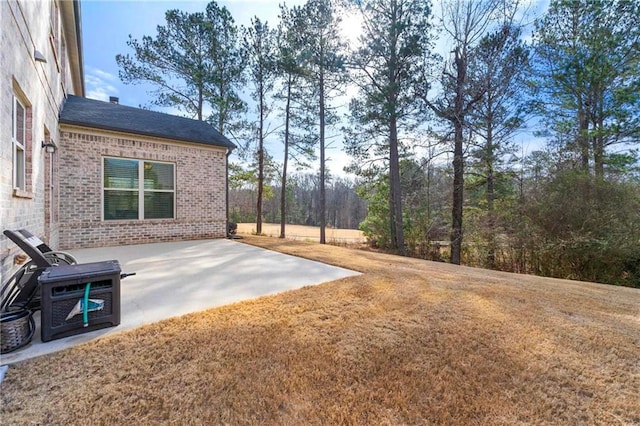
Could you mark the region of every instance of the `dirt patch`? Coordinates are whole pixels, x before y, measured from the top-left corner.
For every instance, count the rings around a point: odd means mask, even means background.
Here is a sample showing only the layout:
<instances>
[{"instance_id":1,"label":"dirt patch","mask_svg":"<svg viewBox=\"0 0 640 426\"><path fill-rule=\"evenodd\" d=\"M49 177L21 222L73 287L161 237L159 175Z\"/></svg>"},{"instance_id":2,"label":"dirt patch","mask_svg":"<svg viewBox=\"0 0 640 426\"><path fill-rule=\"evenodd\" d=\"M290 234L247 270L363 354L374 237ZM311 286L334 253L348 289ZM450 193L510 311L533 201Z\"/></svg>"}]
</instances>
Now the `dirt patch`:
<instances>
[{"instance_id":1,"label":"dirt patch","mask_svg":"<svg viewBox=\"0 0 640 426\"><path fill-rule=\"evenodd\" d=\"M327 242L332 243L360 243L366 241L363 232L359 230L349 229L326 228L325 235ZM320 227L297 225L291 225L287 224L285 228L285 235L287 239L314 241L319 241L320 235ZM276 237L280 237L280 224L266 223L262 223L262 234L267 236ZM247 235L251 235L256 233L256 223L238 223L238 234Z\"/></svg>"},{"instance_id":2,"label":"dirt patch","mask_svg":"<svg viewBox=\"0 0 640 426\"><path fill-rule=\"evenodd\" d=\"M243 242L360 271L363 275L176 318L12 366L3 382L0 413L3 424L328 424L483 424L640 424L640 365L637 358L640 347L640 290L488 271L306 242L247 236Z\"/></svg>"}]
</instances>

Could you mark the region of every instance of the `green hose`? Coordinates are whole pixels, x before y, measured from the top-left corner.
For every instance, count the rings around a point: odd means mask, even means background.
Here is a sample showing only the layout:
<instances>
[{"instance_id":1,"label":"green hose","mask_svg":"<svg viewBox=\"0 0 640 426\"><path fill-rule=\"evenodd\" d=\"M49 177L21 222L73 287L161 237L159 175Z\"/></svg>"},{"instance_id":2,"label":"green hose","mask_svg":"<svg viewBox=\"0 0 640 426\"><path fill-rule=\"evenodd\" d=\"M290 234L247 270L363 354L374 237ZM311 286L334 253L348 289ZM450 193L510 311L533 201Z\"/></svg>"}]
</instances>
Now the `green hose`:
<instances>
[{"instance_id":1,"label":"green hose","mask_svg":"<svg viewBox=\"0 0 640 426\"><path fill-rule=\"evenodd\" d=\"M84 297L83 304L83 326L87 328L89 324L88 317L89 297L91 284L92 283L88 282L85 287Z\"/></svg>"}]
</instances>

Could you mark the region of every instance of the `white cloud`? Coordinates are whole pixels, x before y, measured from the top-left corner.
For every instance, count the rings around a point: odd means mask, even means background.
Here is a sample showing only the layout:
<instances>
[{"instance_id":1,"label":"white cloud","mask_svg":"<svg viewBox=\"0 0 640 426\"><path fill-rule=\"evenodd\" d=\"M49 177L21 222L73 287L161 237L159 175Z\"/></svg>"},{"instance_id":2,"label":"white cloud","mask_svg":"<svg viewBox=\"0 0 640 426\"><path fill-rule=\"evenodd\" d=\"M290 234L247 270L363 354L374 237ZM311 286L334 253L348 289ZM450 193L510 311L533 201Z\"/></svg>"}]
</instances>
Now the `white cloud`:
<instances>
[{"instance_id":1,"label":"white cloud","mask_svg":"<svg viewBox=\"0 0 640 426\"><path fill-rule=\"evenodd\" d=\"M90 67L86 70L85 77L86 97L97 100L108 101L109 97L117 95L119 91L115 85L118 82L117 77L110 73L93 67Z\"/></svg>"},{"instance_id":2,"label":"white cloud","mask_svg":"<svg viewBox=\"0 0 640 426\"><path fill-rule=\"evenodd\" d=\"M90 67L89 69L91 73L95 75L97 77L103 80L112 81L118 81L118 77L106 71L95 68Z\"/></svg>"}]
</instances>

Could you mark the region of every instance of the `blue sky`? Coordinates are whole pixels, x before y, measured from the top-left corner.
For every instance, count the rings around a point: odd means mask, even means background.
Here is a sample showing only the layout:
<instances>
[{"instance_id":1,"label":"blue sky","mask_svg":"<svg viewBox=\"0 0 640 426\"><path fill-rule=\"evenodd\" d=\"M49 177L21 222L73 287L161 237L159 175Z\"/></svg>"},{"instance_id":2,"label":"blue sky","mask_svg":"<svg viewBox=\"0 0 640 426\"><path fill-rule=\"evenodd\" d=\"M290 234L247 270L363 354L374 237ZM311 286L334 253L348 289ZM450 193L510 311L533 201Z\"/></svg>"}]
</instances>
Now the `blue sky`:
<instances>
[{"instance_id":1,"label":"blue sky","mask_svg":"<svg viewBox=\"0 0 640 426\"><path fill-rule=\"evenodd\" d=\"M201 12L205 10L208 1L150 1L146 0L128 1L113 1L85 0L81 2L82 15L84 60L87 97L106 101L109 96L119 96L121 104L132 106L146 105L151 98L146 94L152 87L137 85L125 85L118 77L118 67L115 60L117 54L133 53L126 43L130 35L137 40L146 35L155 36L157 26L165 24L165 12L170 9L177 9L187 12ZM256 15L274 25L277 23L278 1L270 0L232 0L218 2L219 5L227 7L238 25L249 25L251 17ZM301 3L301 0L287 1L288 5Z\"/></svg>"}]
</instances>

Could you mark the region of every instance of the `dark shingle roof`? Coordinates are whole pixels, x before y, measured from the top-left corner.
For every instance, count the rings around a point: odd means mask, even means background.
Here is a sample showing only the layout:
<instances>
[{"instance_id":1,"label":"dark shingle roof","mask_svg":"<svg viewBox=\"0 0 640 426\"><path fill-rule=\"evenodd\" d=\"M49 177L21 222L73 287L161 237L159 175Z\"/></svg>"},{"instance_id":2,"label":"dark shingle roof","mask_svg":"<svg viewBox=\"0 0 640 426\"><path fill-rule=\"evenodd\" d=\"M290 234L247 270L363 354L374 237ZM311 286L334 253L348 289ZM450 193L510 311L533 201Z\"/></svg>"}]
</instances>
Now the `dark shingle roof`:
<instances>
[{"instance_id":1,"label":"dark shingle roof","mask_svg":"<svg viewBox=\"0 0 640 426\"><path fill-rule=\"evenodd\" d=\"M79 125L94 128L177 140L229 148L231 150L237 146L206 122L122 105L69 95L63 106L60 116L60 123Z\"/></svg>"}]
</instances>

